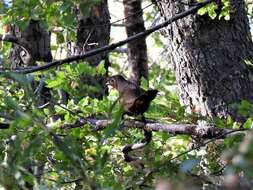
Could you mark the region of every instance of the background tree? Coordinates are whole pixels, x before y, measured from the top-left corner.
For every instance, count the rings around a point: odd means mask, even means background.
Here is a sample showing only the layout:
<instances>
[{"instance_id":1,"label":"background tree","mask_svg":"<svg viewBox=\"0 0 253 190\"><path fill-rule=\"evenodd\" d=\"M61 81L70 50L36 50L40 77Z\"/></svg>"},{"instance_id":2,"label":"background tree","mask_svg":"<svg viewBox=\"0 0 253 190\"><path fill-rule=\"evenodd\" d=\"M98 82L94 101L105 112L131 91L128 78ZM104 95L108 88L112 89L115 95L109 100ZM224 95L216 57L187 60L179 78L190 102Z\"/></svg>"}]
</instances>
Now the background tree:
<instances>
[{"instance_id":1,"label":"background tree","mask_svg":"<svg viewBox=\"0 0 253 190\"><path fill-rule=\"evenodd\" d=\"M77 25L76 36L76 40L77 40L75 45L70 43L68 49L68 56L80 55L85 53L87 51L104 46L109 44L110 36L110 17L109 13L107 0L103 0L95 4L85 1L81 1L76 8L76 18L78 22ZM86 76L82 76L81 79L82 83L89 84L99 88L100 92L94 93L95 92L89 93L89 96L96 97L100 97L100 98L106 94L106 89L104 80L102 76L89 77L86 73ZM103 52L94 56L89 57L85 60L92 66L95 67L99 65L103 59L104 62L104 66L106 70L105 76L108 76L109 59L108 58L107 52ZM90 7L90 9L87 13L88 7Z\"/></svg>"},{"instance_id":2,"label":"background tree","mask_svg":"<svg viewBox=\"0 0 253 190\"><path fill-rule=\"evenodd\" d=\"M179 87L179 94L181 102L188 107L194 112L200 113L207 116L216 117L216 116L225 118L229 115L238 120L242 118L234 104L239 103L243 100L253 101L252 86L252 74L247 63L252 61L252 42L247 14L245 8L245 4L243 0L235 1L230 1L224 1L220 6L213 4L212 18L206 15L202 16L198 15L194 15L180 20L170 25L164 30L164 34L168 40L168 50ZM158 3L164 19L168 19L175 14L179 10L184 10L189 7L179 2L168 3L162 1ZM222 11L230 11L230 19L226 20L222 15ZM229 3L230 7L229 9L225 6Z\"/></svg>"},{"instance_id":3,"label":"background tree","mask_svg":"<svg viewBox=\"0 0 253 190\"><path fill-rule=\"evenodd\" d=\"M128 44L128 57L130 76L131 80L135 82L135 83L139 85L140 84L141 76L148 80L148 67L147 60L148 62L147 53L147 49L146 42L145 38L141 38L137 40L129 43ZM141 32L145 31L144 21L142 16L143 12L141 8L142 1L138 0L125 0L123 1L124 7L124 15L126 19L125 23L126 27L126 32L128 37Z\"/></svg>"},{"instance_id":4,"label":"background tree","mask_svg":"<svg viewBox=\"0 0 253 190\"><path fill-rule=\"evenodd\" d=\"M9 33L15 36L24 40L30 46L26 47L26 46L22 48L21 46L16 44L12 44L12 49L11 49L9 57L12 69L13 68L25 66L32 66L36 65L35 61L43 61L48 62L52 61L52 57L50 44L51 40L50 37L50 33L45 30L42 24L39 20L35 20L31 19L25 29L23 29L23 30L17 26L13 25L14 26L10 26Z\"/></svg>"}]
</instances>

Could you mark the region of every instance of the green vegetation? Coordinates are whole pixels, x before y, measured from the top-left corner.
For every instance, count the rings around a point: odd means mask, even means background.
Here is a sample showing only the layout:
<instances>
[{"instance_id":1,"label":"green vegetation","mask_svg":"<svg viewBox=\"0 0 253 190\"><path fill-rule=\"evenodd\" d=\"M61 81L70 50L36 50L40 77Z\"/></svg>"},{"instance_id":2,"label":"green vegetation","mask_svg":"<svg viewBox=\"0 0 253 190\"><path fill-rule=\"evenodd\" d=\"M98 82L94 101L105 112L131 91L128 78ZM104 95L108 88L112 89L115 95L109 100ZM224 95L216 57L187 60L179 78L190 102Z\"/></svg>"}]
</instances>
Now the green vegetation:
<instances>
[{"instance_id":1,"label":"green vegetation","mask_svg":"<svg viewBox=\"0 0 253 190\"><path fill-rule=\"evenodd\" d=\"M194 181L193 175L216 174L226 165L225 175L229 175L243 171L246 179L252 178L253 167L251 158L253 153L252 138L248 141L242 134L226 138L222 143L213 142L202 148L183 155L174 160L170 159L191 148L191 137L184 135L176 135L159 132L155 132L151 143L142 150L134 153L142 158L140 162L145 166L144 170L138 163L127 163L123 161L121 149L126 144L142 141L143 135L139 129L119 129L121 111L118 104L114 105L118 95L115 91L110 91L109 95L100 100L87 97L88 92L100 92L101 88L82 83L81 76L86 75L94 76L105 73L103 62L95 68L90 66L85 62L62 65L59 69L52 69L48 71L25 75L9 73L1 74L0 83L0 118L2 122L11 121L9 129L0 129L0 187L7 189L25 189L29 183L36 189L125 189L141 189L140 184L145 180L146 189L152 189L157 179L169 179L175 183L185 181L185 184L198 185L206 183L200 180ZM1 25L14 24L23 29L30 18L42 20L46 27L51 30L58 27L62 27L62 32L55 31L56 39L53 50L75 37L74 29L76 25L71 7L80 1L26 0L17 0L12 4L0 3ZM149 81L142 82L144 88L152 87L159 90L159 95L152 103L146 117L160 122L173 123L195 123L198 119L210 121L196 114L188 114L180 103L177 94L175 77L163 59L159 65L150 62ZM93 126L87 123L83 127L73 128L62 128L67 124L75 123L78 119L87 117L100 118L112 118L115 122L105 130L95 132ZM241 105L237 105L241 115L250 117L244 125L248 129L252 124L252 105L248 102L242 101ZM110 53L112 64L109 75L122 72L122 68L118 65L122 62L122 56L117 53ZM10 44L3 41L1 48L1 65L9 67L7 57L9 52ZM230 118L226 121L219 119L215 120L218 128L239 128ZM199 10L200 15L208 13L211 18L216 18L215 5ZM84 14L89 14L91 5L99 1L85 1L80 7ZM65 103L60 103L59 92L60 88L69 94L69 100ZM50 93L50 97L43 97L40 85L44 81ZM164 45L155 33L152 38L157 48L164 49ZM224 1L226 5L219 16L229 20L228 7L228 1ZM50 98L50 106L38 106L38 102L44 98ZM152 19L153 12L147 12L147 18ZM36 177L31 171L38 171ZM38 172L43 167L42 173Z\"/></svg>"}]
</instances>

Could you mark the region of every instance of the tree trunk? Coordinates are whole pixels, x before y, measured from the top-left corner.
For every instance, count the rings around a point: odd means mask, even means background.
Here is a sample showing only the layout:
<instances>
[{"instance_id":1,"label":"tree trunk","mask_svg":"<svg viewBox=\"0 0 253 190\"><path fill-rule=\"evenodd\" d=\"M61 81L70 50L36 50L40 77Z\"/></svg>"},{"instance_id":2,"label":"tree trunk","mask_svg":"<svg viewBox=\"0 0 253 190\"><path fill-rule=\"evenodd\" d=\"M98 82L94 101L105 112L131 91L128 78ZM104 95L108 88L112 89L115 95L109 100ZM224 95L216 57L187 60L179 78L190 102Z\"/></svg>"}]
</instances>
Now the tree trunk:
<instances>
[{"instance_id":1,"label":"tree trunk","mask_svg":"<svg viewBox=\"0 0 253 190\"><path fill-rule=\"evenodd\" d=\"M89 15L83 15L81 11L77 7L76 16L77 14L78 23L76 35L77 39L76 43L68 49L68 56L78 55L83 54L87 51L104 46L109 44L110 36L110 17L107 0L101 0L100 3L92 6ZM98 87L100 89L100 93L96 94L92 93L88 93L90 97L100 98L107 93L107 89L104 81L102 76L91 77L86 75L82 77L82 81L84 84L88 84L92 86ZM104 64L106 71L106 77L108 74L109 61L108 58L108 52L104 52L88 58L86 60L89 64L93 66L97 66L104 59ZM87 1L83 0L85 2Z\"/></svg>"},{"instance_id":2,"label":"tree trunk","mask_svg":"<svg viewBox=\"0 0 253 190\"><path fill-rule=\"evenodd\" d=\"M29 47L26 47L29 49L25 49L19 45L13 43L10 52L9 57L11 65L13 69L20 67L35 66L37 61L51 62L52 58L50 42L51 41L50 36L50 32L46 31L40 21L31 19L28 24L22 32L16 25L10 27L10 33L13 35L26 41ZM32 87L35 93L36 105L39 107L49 102L51 98L50 90L46 87L43 76L40 81L41 82L36 82L32 74L27 74L26 76Z\"/></svg>"},{"instance_id":3,"label":"tree trunk","mask_svg":"<svg viewBox=\"0 0 253 190\"><path fill-rule=\"evenodd\" d=\"M141 77L148 79L148 74L147 53L147 49L146 42L145 38L141 38L137 40L129 43L128 44L128 56L130 75L130 79L134 82L139 85L141 81L140 82ZM126 32L128 37L129 37L137 33L139 33L145 31L142 8L141 7L141 0L123 0L124 8L124 12L126 19L125 23L126 25Z\"/></svg>"},{"instance_id":4,"label":"tree trunk","mask_svg":"<svg viewBox=\"0 0 253 190\"><path fill-rule=\"evenodd\" d=\"M25 40L29 43L29 50L26 50L20 46L15 44L12 45L12 48L10 52L9 58L11 61L11 66L12 68L28 66L32 66L36 65L36 61L43 61L48 62L52 61L52 57L50 43L50 33L45 30L40 21L34 20L31 19L24 31L20 31L20 29L16 26L11 27L11 33L16 36Z\"/></svg>"},{"instance_id":5,"label":"tree trunk","mask_svg":"<svg viewBox=\"0 0 253 190\"><path fill-rule=\"evenodd\" d=\"M110 36L110 15L109 13L107 0L103 0L97 5L93 5L90 12L89 16L84 16L79 10L78 13L78 17L77 40L77 48L75 53L80 54L82 54L89 50L101 47L109 44ZM101 61L106 59L107 57L108 52L104 52L88 58L85 60L87 61L92 65L97 66L100 62ZM84 2L87 0L83 0Z\"/></svg>"},{"instance_id":6,"label":"tree trunk","mask_svg":"<svg viewBox=\"0 0 253 190\"><path fill-rule=\"evenodd\" d=\"M178 21L168 26L162 33L168 38L168 49L178 85L181 102L193 111L212 117L216 116L223 117L230 115L237 120L243 119L237 114L237 110L231 104L238 103L242 100L247 100L253 102L253 78L248 65L245 64L245 60L252 60L253 51L250 30L245 5L243 0L230 0L231 10L231 19L227 21L223 19L210 19L208 16L192 15ZM189 6L178 1L170 1L170 3L164 0L159 3L160 11L165 19L168 19L177 13L186 10Z\"/></svg>"}]
</instances>

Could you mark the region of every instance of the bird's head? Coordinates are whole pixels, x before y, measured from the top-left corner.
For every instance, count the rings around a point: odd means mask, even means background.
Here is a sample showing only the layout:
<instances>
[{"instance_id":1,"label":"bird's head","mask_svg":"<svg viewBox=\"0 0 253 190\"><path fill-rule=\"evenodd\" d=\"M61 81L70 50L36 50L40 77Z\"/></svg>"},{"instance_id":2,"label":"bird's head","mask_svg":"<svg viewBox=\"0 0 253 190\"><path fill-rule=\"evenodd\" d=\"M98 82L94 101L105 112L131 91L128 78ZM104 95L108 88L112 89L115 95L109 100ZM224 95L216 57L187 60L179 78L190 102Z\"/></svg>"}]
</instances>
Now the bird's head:
<instances>
[{"instance_id":1,"label":"bird's head","mask_svg":"<svg viewBox=\"0 0 253 190\"><path fill-rule=\"evenodd\" d=\"M121 75L113 75L115 76L108 77L106 83L106 85L110 86L116 89L118 89L126 83L126 79Z\"/></svg>"}]
</instances>

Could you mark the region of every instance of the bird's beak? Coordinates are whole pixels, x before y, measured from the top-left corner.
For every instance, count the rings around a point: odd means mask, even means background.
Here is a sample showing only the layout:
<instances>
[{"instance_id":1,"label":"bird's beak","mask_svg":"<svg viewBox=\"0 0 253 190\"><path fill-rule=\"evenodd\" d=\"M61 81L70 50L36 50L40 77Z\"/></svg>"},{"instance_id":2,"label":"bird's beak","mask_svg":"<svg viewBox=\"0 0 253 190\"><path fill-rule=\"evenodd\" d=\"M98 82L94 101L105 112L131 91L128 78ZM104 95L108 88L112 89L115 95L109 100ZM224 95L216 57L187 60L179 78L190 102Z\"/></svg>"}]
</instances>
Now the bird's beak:
<instances>
[{"instance_id":1,"label":"bird's beak","mask_svg":"<svg viewBox=\"0 0 253 190\"><path fill-rule=\"evenodd\" d=\"M110 85L110 83L107 79L105 85L108 86Z\"/></svg>"},{"instance_id":2,"label":"bird's beak","mask_svg":"<svg viewBox=\"0 0 253 190\"><path fill-rule=\"evenodd\" d=\"M108 87L111 86L110 81L109 77L108 79L107 77L105 85Z\"/></svg>"},{"instance_id":3,"label":"bird's beak","mask_svg":"<svg viewBox=\"0 0 253 190\"><path fill-rule=\"evenodd\" d=\"M113 89L113 86L109 83L111 82L106 81L108 82L105 83L109 91Z\"/></svg>"}]
</instances>

